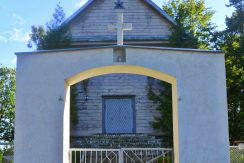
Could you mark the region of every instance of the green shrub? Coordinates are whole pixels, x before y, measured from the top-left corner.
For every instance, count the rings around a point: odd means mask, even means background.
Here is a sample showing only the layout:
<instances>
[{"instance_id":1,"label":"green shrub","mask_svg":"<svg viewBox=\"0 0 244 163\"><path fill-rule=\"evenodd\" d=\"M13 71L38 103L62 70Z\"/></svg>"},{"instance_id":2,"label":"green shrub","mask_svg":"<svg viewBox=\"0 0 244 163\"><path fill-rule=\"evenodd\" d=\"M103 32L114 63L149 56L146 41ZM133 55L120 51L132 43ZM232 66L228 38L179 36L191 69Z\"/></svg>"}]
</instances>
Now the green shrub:
<instances>
[{"instance_id":1,"label":"green shrub","mask_svg":"<svg viewBox=\"0 0 244 163\"><path fill-rule=\"evenodd\" d=\"M1 150L0 151L0 163L2 163L3 158L3 154Z\"/></svg>"},{"instance_id":2,"label":"green shrub","mask_svg":"<svg viewBox=\"0 0 244 163\"><path fill-rule=\"evenodd\" d=\"M1 151L0 149L0 163L13 163L13 159L12 161L9 161L5 159L4 160L4 156L13 156L14 147L12 145L4 147Z\"/></svg>"},{"instance_id":3,"label":"green shrub","mask_svg":"<svg viewBox=\"0 0 244 163\"><path fill-rule=\"evenodd\" d=\"M230 162L233 163L244 163L244 149L231 149L230 152Z\"/></svg>"},{"instance_id":4,"label":"green shrub","mask_svg":"<svg viewBox=\"0 0 244 163\"><path fill-rule=\"evenodd\" d=\"M158 163L172 163L173 161L171 157L169 156L164 156L166 157L162 157L158 159Z\"/></svg>"}]
</instances>

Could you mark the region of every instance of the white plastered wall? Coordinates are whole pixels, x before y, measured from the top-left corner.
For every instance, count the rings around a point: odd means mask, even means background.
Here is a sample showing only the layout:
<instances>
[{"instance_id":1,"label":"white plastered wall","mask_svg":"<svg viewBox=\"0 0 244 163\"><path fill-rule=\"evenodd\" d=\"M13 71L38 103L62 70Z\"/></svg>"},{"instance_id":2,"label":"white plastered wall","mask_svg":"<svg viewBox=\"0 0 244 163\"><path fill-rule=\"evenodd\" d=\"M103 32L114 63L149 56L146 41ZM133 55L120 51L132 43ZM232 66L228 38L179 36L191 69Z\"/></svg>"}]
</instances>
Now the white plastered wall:
<instances>
[{"instance_id":1,"label":"white plastered wall","mask_svg":"<svg viewBox=\"0 0 244 163\"><path fill-rule=\"evenodd\" d=\"M51 52L27 54L18 54L17 67L17 91L16 95L17 101L15 139L15 163L66 163L68 155L63 156L63 152L67 153L69 142L69 121L69 85L69 80L75 75L94 68L117 65L113 60L113 48L106 48L69 51ZM210 54L212 52L187 51L160 49L126 47L127 58L123 66L129 65L142 67L168 74L176 78L177 82L178 104L178 127L177 132L179 132L178 137L177 154L179 157L178 162L183 163L214 163L218 162L225 163L229 163L228 140L228 131L225 74L224 55L219 53ZM138 74L143 74L143 72L138 72Z\"/></svg>"}]
</instances>

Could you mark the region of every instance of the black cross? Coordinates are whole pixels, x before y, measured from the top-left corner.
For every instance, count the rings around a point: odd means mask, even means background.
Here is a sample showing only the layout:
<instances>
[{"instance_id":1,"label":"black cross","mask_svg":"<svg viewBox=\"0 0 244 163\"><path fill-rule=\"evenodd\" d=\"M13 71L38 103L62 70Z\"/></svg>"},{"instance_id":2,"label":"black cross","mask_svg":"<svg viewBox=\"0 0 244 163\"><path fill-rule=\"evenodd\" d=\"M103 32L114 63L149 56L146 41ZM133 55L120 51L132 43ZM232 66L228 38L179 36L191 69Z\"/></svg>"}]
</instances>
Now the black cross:
<instances>
[{"instance_id":1,"label":"black cross","mask_svg":"<svg viewBox=\"0 0 244 163\"><path fill-rule=\"evenodd\" d=\"M122 0L117 0L117 2L115 2L115 9L125 9L123 5L124 2L120 1Z\"/></svg>"}]
</instances>

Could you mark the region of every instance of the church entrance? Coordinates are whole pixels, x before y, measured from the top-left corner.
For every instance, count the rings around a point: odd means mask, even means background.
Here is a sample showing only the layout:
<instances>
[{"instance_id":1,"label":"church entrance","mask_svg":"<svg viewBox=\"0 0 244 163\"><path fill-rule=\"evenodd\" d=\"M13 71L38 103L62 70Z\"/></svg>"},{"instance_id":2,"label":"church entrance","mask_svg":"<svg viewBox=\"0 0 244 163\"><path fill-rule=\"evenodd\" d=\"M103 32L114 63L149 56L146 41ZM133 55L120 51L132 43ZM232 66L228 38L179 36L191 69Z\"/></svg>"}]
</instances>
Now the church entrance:
<instances>
[{"instance_id":1,"label":"church entrance","mask_svg":"<svg viewBox=\"0 0 244 163\"><path fill-rule=\"evenodd\" d=\"M149 90L158 93L159 90L163 90L162 81L166 82L171 85L172 98L173 106L170 108L173 110L172 119L177 120L177 117L173 118L176 114L174 114L177 106L175 98L176 96L176 79L166 74L142 67L126 65L112 65L88 70L89 74L85 71L80 74L74 75L78 77L73 80L73 77L67 80L72 80L70 91L71 98L70 113L71 119L70 137L69 141L70 163L81 162L86 162L87 159L90 162L101 162L101 160L114 160L111 162L123 163L123 159L129 162L137 162L166 161L171 162L177 158L177 149L172 146L166 138L164 133L153 128L152 124L155 120L155 117L161 116L159 111L156 109L159 104L150 99L148 95ZM73 123L74 110L76 114L79 123ZM178 127L176 121L173 121L174 127ZM71 99L76 99L75 108L72 107L75 102ZM103 70L108 68L108 72Z\"/></svg>"},{"instance_id":2,"label":"church entrance","mask_svg":"<svg viewBox=\"0 0 244 163\"><path fill-rule=\"evenodd\" d=\"M103 99L103 132L108 134L112 134L131 133L135 133L135 111L134 96L104 96Z\"/></svg>"}]
</instances>

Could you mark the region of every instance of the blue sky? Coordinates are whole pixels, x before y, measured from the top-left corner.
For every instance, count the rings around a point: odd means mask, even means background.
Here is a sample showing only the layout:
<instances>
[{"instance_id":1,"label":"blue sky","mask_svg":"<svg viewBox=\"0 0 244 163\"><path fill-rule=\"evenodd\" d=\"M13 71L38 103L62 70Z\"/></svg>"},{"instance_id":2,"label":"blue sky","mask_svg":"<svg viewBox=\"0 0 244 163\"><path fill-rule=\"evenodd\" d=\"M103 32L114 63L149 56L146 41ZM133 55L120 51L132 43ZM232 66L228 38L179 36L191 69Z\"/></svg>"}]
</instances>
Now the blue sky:
<instances>
[{"instance_id":1,"label":"blue sky","mask_svg":"<svg viewBox=\"0 0 244 163\"><path fill-rule=\"evenodd\" d=\"M51 18L57 3L60 2L62 7L63 7L67 17L77 10L86 0L31 0L1 0L0 3L0 62L0 66L15 67L16 65L16 58L13 52L28 51L32 51L35 49L29 49L26 45L29 37L30 29L31 25L44 25ZM205 0L207 7L208 7L216 11L212 21L218 26L218 29L224 29L225 25L224 21L226 16L230 16L233 11L233 8L227 8L224 4L228 4L228 0ZM152 0L160 6L167 0Z\"/></svg>"}]
</instances>

